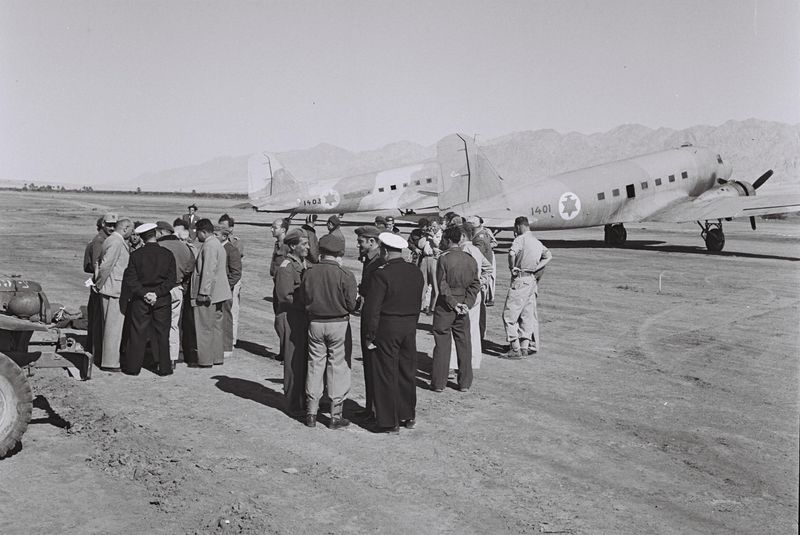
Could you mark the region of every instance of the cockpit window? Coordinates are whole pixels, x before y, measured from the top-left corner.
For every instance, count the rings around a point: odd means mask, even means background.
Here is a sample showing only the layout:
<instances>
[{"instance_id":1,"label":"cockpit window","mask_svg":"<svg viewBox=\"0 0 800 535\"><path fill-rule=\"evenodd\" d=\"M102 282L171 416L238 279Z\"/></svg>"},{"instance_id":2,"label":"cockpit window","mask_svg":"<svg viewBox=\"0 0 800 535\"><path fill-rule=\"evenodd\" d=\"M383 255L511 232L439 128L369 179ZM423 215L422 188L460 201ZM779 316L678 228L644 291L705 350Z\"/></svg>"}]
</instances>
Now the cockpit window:
<instances>
[{"instance_id":1,"label":"cockpit window","mask_svg":"<svg viewBox=\"0 0 800 535\"><path fill-rule=\"evenodd\" d=\"M720 155L717 155L717 160L719 164L723 164L723 161Z\"/></svg>"}]
</instances>

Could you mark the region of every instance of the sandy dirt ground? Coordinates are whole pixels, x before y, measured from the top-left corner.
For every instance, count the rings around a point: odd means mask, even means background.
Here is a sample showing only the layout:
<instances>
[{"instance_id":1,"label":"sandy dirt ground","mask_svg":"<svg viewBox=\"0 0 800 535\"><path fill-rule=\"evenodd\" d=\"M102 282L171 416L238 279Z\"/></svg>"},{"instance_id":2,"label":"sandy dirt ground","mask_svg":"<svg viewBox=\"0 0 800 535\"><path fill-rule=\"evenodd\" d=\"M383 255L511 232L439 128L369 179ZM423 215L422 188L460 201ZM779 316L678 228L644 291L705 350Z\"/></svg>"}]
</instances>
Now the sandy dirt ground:
<instances>
[{"instance_id":1,"label":"sandy dirt ground","mask_svg":"<svg viewBox=\"0 0 800 535\"><path fill-rule=\"evenodd\" d=\"M205 370L180 366L172 377L161 378L147 371L136 378L96 371L92 380L81 383L60 370L39 370L31 380L37 398L34 419L18 452L0 462L0 530L3 534L176 533L458 533L798 533L798 330L800 311L800 224L762 221L754 233L746 222L726 223L727 246L722 255L705 254L696 225L629 225L627 249L604 249L601 228L540 234L555 256L540 287L543 351L523 362L495 358L504 338L499 306L490 309L488 338L494 343L468 394L449 388L441 395L426 390L432 345L430 318L422 316L419 333L418 427L393 436L372 434L360 420L346 430L309 429L282 413L281 364L272 358L276 347L267 270L272 246L267 216L235 208L226 200L200 200L202 216L232 212L245 246L240 345L223 366ZM52 301L77 305L87 301L82 264L83 246L94 234L94 219L109 209L144 220L171 219L184 212L184 198L28 193L0 191L0 275L20 274L42 283ZM354 348L353 387L345 415L364 404L360 348ZM510 240L506 232L498 256L500 306L509 282L505 256ZM359 274L352 226L347 228L347 266Z\"/></svg>"}]
</instances>

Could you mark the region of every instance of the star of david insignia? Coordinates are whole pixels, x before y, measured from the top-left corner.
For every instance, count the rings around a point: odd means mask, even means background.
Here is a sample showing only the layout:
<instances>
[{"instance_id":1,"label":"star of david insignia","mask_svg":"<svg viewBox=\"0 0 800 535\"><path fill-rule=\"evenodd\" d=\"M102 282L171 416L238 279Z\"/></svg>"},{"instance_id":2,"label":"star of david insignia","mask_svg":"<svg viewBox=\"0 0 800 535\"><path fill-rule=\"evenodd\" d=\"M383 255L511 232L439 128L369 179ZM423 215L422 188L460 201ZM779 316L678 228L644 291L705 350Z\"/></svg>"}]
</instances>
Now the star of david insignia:
<instances>
[{"instance_id":1,"label":"star of david insignia","mask_svg":"<svg viewBox=\"0 0 800 535\"><path fill-rule=\"evenodd\" d=\"M577 200L576 198L570 195L563 200L562 209L562 213L564 213L568 216L571 216L573 212L576 212L577 210L576 204Z\"/></svg>"},{"instance_id":2,"label":"star of david insignia","mask_svg":"<svg viewBox=\"0 0 800 535\"><path fill-rule=\"evenodd\" d=\"M335 204L336 202L336 197L334 193L328 193L325 197L325 203L330 205L331 204Z\"/></svg>"}]
</instances>

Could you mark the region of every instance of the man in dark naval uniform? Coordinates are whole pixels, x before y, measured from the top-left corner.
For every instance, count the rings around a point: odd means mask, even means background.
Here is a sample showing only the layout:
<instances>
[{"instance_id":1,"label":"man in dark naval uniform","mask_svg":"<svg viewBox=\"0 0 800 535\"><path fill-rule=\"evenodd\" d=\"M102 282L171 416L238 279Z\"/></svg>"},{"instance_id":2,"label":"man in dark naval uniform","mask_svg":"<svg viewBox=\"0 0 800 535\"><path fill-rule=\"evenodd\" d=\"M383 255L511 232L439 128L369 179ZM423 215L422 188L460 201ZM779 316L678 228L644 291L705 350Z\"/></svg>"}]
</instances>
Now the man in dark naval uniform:
<instances>
[{"instance_id":1,"label":"man in dark naval uniform","mask_svg":"<svg viewBox=\"0 0 800 535\"><path fill-rule=\"evenodd\" d=\"M158 374L163 376L174 373L170 356L169 338L171 322L171 291L176 283L176 265L174 255L169 250L158 245L156 238L156 224L146 223L134 229L146 244L132 253L123 277L123 284L130 299L127 311L130 328L126 351L119 365L124 373L136 375L141 371L146 345L149 339L154 359L158 366Z\"/></svg>"},{"instance_id":2,"label":"man in dark naval uniform","mask_svg":"<svg viewBox=\"0 0 800 535\"><path fill-rule=\"evenodd\" d=\"M480 283L476 262L469 254L461 250L459 244L463 233L459 227L448 227L442 234L442 249L446 250L439 258L437 266L437 278L439 293L435 307L433 321L434 346L431 389L436 392L442 392L447 382L451 349L451 344L455 342L458 361L458 385L460 391L467 391L471 386L473 378L471 337L468 313L475 303L480 289Z\"/></svg>"},{"instance_id":3,"label":"man in dark naval uniform","mask_svg":"<svg viewBox=\"0 0 800 535\"><path fill-rule=\"evenodd\" d=\"M280 341L280 351L284 369L284 395L286 399L286 408L290 415L299 417L305 415L305 392L308 362L307 357L307 334L308 324L301 295L302 276L307 267L306 258L308 251L308 239L300 229L294 229L285 234L283 241L287 249L286 257L278 267L275 275L274 290L276 311L275 320L275 328Z\"/></svg>"},{"instance_id":4,"label":"man in dark naval uniform","mask_svg":"<svg viewBox=\"0 0 800 535\"><path fill-rule=\"evenodd\" d=\"M382 254L387 261L376 269L370 278L363 314L366 325L366 340L368 347L376 346L376 352L372 360L374 384L374 408L377 425L382 432L397 433L401 424L408 428L415 426L416 389L415 385L416 363L416 326L420 315L423 280L420 270L414 265L403 260L401 251L409 245L403 237L389 232L379 234Z\"/></svg>"},{"instance_id":5,"label":"man in dark naval uniform","mask_svg":"<svg viewBox=\"0 0 800 535\"><path fill-rule=\"evenodd\" d=\"M380 232L377 227L370 225L355 229L359 251L359 256L363 264L361 280L358 288L358 292L361 300L366 299L369 294L371 277L377 268L385 263L385 259L381 255L379 238ZM374 417L374 387L373 366L372 362L375 357L375 348L371 349L365 337L367 330L367 317L362 314L360 322L362 361L364 369L364 378L366 394L366 401L363 416Z\"/></svg>"}]
</instances>

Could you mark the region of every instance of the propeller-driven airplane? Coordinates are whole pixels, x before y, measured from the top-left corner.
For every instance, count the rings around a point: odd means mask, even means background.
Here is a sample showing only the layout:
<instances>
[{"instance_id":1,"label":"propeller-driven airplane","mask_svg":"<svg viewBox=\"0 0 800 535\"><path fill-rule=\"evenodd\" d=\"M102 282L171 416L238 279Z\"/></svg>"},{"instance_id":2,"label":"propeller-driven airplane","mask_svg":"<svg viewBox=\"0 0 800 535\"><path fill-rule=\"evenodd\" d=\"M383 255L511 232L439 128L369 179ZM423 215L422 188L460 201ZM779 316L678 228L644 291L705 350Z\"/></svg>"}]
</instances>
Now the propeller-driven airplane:
<instances>
[{"instance_id":1,"label":"propeller-driven airplane","mask_svg":"<svg viewBox=\"0 0 800 535\"><path fill-rule=\"evenodd\" d=\"M752 184L741 180L731 180L732 169L716 151L690 145L568 172L532 181L503 181L469 137L456 135L441 140L439 150L458 155L462 163L451 162L449 167L461 169L456 173L444 175L438 198L440 211L453 211L466 214L479 214L489 227L510 229L516 216L525 215L533 219L531 229L546 230L604 226L606 244L613 246L622 246L628 238L624 223L645 222L698 222L708 251L721 251L725 242L722 221L748 216L755 231L755 216L796 211L800 210L800 195L756 195L756 191L771 177L772 170L767 171ZM442 147L445 143L456 147Z\"/></svg>"},{"instance_id":2,"label":"propeller-driven airplane","mask_svg":"<svg viewBox=\"0 0 800 535\"><path fill-rule=\"evenodd\" d=\"M612 246L622 246L628 238L624 223L647 222L698 222L708 251L720 251L724 246L723 220L748 216L754 230L756 216L800 210L800 195L756 195L756 191L771 177L772 171L767 171L753 183L730 179L733 170L716 151L689 145L538 179L509 181L502 178L470 138L460 134L453 134L439 141L435 159L404 167L329 181L299 182L269 153L252 156L249 163L249 201L258 211L317 214L389 210L399 210L401 214L443 213L447 211L480 215L488 227L497 229L512 228L515 217L525 215L532 219L531 229L546 230L604 226L605 242Z\"/></svg>"}]
</instances>

